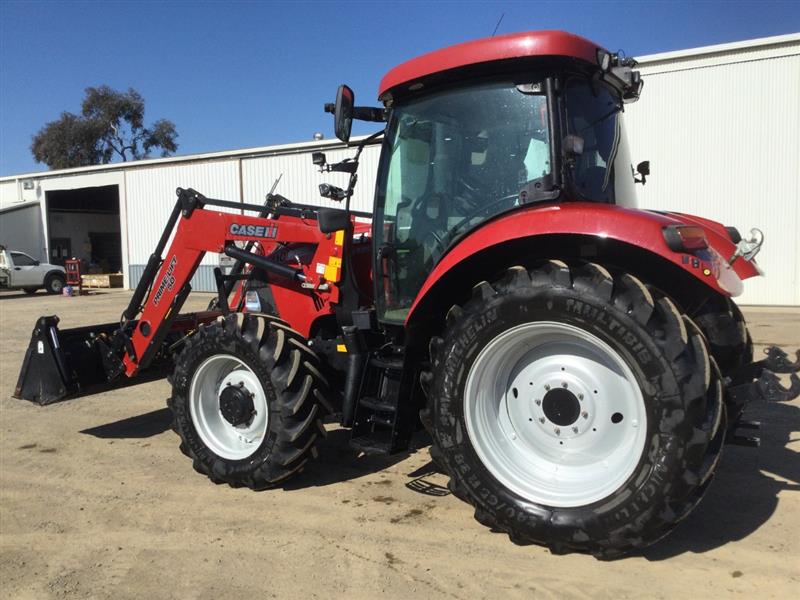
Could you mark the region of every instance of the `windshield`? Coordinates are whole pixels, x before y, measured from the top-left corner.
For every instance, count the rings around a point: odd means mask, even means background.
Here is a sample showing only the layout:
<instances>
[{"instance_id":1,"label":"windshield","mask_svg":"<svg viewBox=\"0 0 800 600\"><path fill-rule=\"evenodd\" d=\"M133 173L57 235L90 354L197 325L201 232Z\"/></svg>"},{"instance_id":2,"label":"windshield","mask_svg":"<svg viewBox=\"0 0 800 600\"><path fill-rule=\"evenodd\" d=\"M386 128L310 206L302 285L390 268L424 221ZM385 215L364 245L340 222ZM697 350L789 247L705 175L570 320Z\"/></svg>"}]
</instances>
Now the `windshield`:
<instances>
[{"instance_id":1,"label":"windshield","mask_svg":"<svg viewBox=\"0 0 800 600\"><path fill-rule=\"evenodd\" d=\"M509 81L452 90L424 97L394 110L387 137L377 197L376 246L380 250L378 272L384 281L377 298L382 319L402 322L427 275L455 237L499 213L535 199L551 172L551 154L547 104L542 86L537 83L517 86Z\"/></svg>"}]
</instances>

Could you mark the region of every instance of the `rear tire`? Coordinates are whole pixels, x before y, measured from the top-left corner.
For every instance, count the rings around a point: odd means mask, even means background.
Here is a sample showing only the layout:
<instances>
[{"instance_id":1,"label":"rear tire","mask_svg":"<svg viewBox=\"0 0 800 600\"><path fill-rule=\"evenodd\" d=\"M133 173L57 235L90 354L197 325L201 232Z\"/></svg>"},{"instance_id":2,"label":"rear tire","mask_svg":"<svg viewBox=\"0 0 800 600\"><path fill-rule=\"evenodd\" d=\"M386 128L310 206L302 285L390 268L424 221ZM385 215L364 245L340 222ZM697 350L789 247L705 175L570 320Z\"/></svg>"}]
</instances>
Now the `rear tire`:
<instances>
[{"instance_id":1,"label":"rear tire","mask_svg":"<svg viewBox=\"0 0 800 600\"><path fill-rule=\"evenodd\" d=\"M718 297L706 304L693 318L705 336L708 343L709 350L717 362L723 377L734 377L738 371L753 361L753 343L747 328L745 319L741 311L734 301L726 297Z\"/></svg>"},{"instance_id":2,"label":"rear tire","mask_svg":"<svg viewBox=\"0 0 800 600\"><path fill-rule=\"evenodd\" d=\"M719 296L707 302L693 318L705 337L709 350L719 366L723 379L736 381L738 377L753 360L753 343L742 312L731 298ZM736 402L726 393L725 398L728 420L728 431L735 432L747 404L740 402Z\"/></svg>"},{"instance_id":3,"label":"rear tire","mask_svg":"<svg viewBox=\"0 0 800 600\"><path fill-rule=\"evenodd\" d=\"M587 551L605 559L651 544L668 533L699 501L712 478L724 437L724 410L720 378L699 331L666 297L653 297L643 284L629 274L612 278L604 268L590 263L572 272L563 262L551 261L543 268L529 272L522 267L511 268L500 282L478 284L469 303L451 308L443 337L431 340L431 372L423 374L423 387L429 390L429 403L421 421L429 423L436 450L451 479L452 492L474 506L476 520L494 529L506 532L514 543L544 543L554 552ZM628 434L621 427L640 430Z\"/></svg>"},{"instance_id":4,"label":"rear tire","mask_svg":"<svg viewBox=\"0 0 800 600\"><path fill-rule=\"evenodd\" d=\"M321 419L329 408L327 382L321 374L316 356L307 346L304 338L279 319L261 315L238 313L202 328L189 339L177 360L172 382L173 392L168 404L173 414L173 428L181 438L181 451L193 460L194 468L216 482L259 489L275 486L301 471L308 461L317 456L316 443L326 434ZM222 392L229 388L242 390L235 392Z\"/></svg>"},{"instance_id":5,"label":"rear tire","mask_svg":"<svg viewBox=\"0 0 800 600\"><path fill-rule=\"evenodd\" d=\"M48 294L60 294L63 290L65 283L65 279L63 275L57 274L52 274L46 277L45 284L45 288Z\"/></svg>"}]
</instances>

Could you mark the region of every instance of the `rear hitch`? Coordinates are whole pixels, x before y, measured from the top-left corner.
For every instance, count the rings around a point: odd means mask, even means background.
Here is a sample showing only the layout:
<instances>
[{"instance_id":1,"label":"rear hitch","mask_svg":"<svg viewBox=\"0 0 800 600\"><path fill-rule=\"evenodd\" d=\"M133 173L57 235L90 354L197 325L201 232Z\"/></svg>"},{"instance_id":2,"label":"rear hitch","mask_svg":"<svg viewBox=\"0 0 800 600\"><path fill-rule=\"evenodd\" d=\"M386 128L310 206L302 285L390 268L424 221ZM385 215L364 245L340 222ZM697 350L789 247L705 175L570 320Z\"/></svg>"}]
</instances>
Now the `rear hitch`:
<instances>
[{"instance_id":1,"label":"rear hitch","mask_svg":"<svg viewBox=\"0 0 800 600\"><path fill-rule=\"evenodd\" d=\"M771 346L763 350L767 357L762 360L754 362L743 369L735 380L726 380L728 414L740 416L747 404L754 401L775 402L788 402L800 396L800 379L796 373L800 368L800 350L795 351L798 359L795 363L790 362L787 353L776 346ZM755 421L744 421L737 417L725 443L750 447L759 447L760 439L751 433L760 429L760 423ZM776 373L789 374L789 386L785 387Z\"/></svg>"},{"instance_id":2,"label":"rear hitch","mask_svg":"<svg viewBox=\"0 0 800 600\"><path fill-rule=\"evenodd\" d=\"M789 361L788 354L780 348L776 346L771 346L764 349L764 352L768 357L760 362L764 368L775 373L794 373L800 371L800 349L796 350L795 354L798 359L793 363Z\"/></svg>"}]
</instances>

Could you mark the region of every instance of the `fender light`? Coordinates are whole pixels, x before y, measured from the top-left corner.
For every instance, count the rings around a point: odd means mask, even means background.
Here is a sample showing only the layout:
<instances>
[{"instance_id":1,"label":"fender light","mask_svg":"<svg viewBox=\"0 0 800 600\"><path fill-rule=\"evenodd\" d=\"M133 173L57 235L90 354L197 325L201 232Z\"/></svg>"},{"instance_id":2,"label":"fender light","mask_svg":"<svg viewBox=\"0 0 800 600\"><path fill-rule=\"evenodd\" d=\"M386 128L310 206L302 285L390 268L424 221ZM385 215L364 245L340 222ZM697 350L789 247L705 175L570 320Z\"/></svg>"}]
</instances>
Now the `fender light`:
<instances>
[{"instance_id":1,"label":"fender light","mask_svg":"<svg viewBox=\"0 0 800 600\"><path fill-rule=\"evenodd\" d=\"M663 228L663 233L666 244L672 250L676 252L689 252L709 248L704 229L698 226L676 225L670 225Z\"/></svg>"}]
</instances>

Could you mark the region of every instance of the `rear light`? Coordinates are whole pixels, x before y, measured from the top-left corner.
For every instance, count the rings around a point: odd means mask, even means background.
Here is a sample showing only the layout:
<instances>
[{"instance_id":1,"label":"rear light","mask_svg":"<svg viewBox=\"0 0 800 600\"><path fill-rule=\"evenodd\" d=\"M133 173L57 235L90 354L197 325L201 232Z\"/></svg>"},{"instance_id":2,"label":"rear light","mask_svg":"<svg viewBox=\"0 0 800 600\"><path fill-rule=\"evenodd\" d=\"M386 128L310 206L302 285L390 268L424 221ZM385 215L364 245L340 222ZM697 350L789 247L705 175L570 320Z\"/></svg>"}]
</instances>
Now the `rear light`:
<instances>
[{"instance_id":1,"label":"rear light","mask_svg":"<svg viewBox=\"0 0 800 600\"><path fill-rule=\"evenodd\" d=\"M709 248L704 229L698 226L676 225L671 225L663 228L663 233L667 246L672 250L676 252L688 252Z\"/></svg>"}]
</instances>

